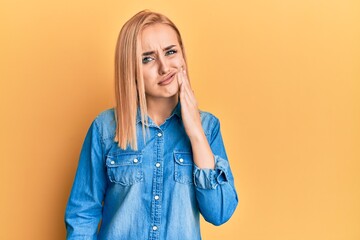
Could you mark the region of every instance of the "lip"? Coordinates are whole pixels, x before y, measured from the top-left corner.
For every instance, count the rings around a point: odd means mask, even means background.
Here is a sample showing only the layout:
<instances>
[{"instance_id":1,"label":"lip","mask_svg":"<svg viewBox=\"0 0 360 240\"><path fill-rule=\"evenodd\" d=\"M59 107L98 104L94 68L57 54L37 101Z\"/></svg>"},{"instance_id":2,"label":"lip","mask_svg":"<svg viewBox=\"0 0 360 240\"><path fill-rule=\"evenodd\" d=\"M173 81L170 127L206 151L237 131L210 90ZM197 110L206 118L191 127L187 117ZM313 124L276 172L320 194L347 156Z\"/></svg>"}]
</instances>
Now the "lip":
<instances>
[{"instance_id":1,"label":"lip","mask_svg":"<svg viewBox=\"0 0 360 240\"><path fill-rule=\"evenodd\" d=\"M169 74L162 79L164 80L161 80L158 84L162 86L170 84L173 80L175 75L175 73L170 73L172 74Z\"/></svg>"}]
</instances>

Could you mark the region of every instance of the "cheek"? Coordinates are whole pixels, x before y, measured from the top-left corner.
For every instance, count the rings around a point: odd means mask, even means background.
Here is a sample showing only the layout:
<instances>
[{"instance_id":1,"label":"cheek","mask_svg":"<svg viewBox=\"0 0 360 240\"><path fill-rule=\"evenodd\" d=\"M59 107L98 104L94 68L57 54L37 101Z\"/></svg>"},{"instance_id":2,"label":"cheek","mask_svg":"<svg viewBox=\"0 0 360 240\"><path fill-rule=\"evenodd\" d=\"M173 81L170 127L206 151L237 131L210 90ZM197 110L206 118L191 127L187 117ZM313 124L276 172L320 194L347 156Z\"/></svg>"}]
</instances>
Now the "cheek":
<instances>
[{"instance_id":1,"label":"cheek","mask_svg":"<svg viewBox=\"0 0 360 240\"><path fill-rule=\"evenodd\" d=\"M142 72L144 83L145 89L148 89L155 81L156 83L157 77L157 73L155 68L150 66L145 66L147 67L143 67L143 71Z\"/></svg>"},{"instance_id":2,"label":"cheek","mask_svg":"<svg viewBox=\"0 0 360 240\"><path fill-rule=\"evenodd\" d=\"M144 81L151 81L151 79L152 79L154 75L154 71L153 68L149 67L151 66L145 66L147 67L143 67L142 73Z\"/></svg>"},{"instance_id":3,"label":"cheek","mask_svg":"<svg viewBox=\"0 0 360 240\"><path fill-rule=\"evenodd\" d=\"M184 65L184 61L182 57L183 56L181 56L171 59L170 66L174 68L179 69Z\"/></svg>"},{"instance_id":4,"label":"cheek","mask_svg":"<svg viewBox=\"0 0 360 240\"><path fill-rule=\"evenodd\" d=\"M179 68L183 66L185 66L185 61L182 54L181 55L181 52L175 60L176 62L176 66Z\"/></svg>"}]
</instances>

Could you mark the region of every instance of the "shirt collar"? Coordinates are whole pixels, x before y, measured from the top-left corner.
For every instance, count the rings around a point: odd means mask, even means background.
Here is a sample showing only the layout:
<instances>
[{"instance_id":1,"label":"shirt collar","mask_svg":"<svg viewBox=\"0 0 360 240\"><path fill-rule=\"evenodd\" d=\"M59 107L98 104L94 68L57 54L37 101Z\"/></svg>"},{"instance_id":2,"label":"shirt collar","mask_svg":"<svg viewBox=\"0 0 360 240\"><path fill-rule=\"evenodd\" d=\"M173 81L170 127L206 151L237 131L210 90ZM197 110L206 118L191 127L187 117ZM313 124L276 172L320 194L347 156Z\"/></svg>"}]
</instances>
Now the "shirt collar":
<instances>
[{"instance_id":1,"label":"shirt collar","mask_svg":"<svg viewBox=\"0 0 360 240\"><path fill-rule=\"evenodd\" d=\"M170 119L173 115L175 115L179 118L181 118L181 108L180 99L170 115L166 120ZM138 105L137 110L136 123L142 122L141 121L141 113L140 108ZM149 116L148 118L148 122L151 123L153 122L151 120Z\"/></svg>"}]
</instances>

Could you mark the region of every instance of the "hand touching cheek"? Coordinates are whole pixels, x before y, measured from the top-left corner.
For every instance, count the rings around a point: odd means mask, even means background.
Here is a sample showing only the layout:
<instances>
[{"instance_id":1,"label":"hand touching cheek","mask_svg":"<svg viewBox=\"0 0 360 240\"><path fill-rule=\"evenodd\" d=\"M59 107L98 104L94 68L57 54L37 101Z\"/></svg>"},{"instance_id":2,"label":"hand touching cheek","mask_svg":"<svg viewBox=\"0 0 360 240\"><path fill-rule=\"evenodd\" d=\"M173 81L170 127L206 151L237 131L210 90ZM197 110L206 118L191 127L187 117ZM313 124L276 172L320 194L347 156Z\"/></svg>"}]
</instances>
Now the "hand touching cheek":
<instances>
[{"instance_id":1,"label":"hand touching cheek","mask_svg":"<svg viewBox=\"0 0 360 240\"><path fill-rule=\"evenodd\" d=\"M198 105L193 91L190 86L188 78L185 70L181 67L177 74L177 78L179 86L179 92L181 107L182 120L184 125L185 130L190 139L201 136L203 133Z\"/></svg>"},{"instance_id":2,"label":"hand touching cheek","mask_svg":"<svg viewBox=\"0 0 360 240\"><path fill-rule=\"evenodd\" d=\"M212 151L203 130L201 122L200 113L194 93L191 88L187 76L186 71L182 69L177 73L177 77L178 83L180 87L179 93L180 97L182 119L185 130L190 140L192 147L193 155L193 159L196 166L200 168L214 169L215 165L215 162Z\"/></svg>"}]
</instances>

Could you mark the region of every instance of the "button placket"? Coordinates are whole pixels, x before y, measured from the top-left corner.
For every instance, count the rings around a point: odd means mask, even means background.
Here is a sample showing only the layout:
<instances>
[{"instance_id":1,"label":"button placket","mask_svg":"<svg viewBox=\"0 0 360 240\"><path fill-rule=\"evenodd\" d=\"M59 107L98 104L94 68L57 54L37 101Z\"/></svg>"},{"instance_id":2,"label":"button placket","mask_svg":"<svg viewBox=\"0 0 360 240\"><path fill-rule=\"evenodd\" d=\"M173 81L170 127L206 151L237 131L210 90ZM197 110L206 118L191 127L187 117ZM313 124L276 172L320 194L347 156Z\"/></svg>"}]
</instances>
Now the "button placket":
<instances>
[{"instance_id":1,"label":"button placket","mask_svg":"<svg viewBox=\"0 0 360 240\"><path fill-rule=\"evenodd\" d=\"M155 156L156 156L155 162L153 166L155 167L154 174L152 194L152 210L151 235L150 240L158 240L160 236L159 229L161 223L162 207L160 199L162 194L163 186L163 168L164 148L164 135L161 129L159 127L155 133L157 137L155 145L156 152Z\"/></svg>"}]
</instances>

